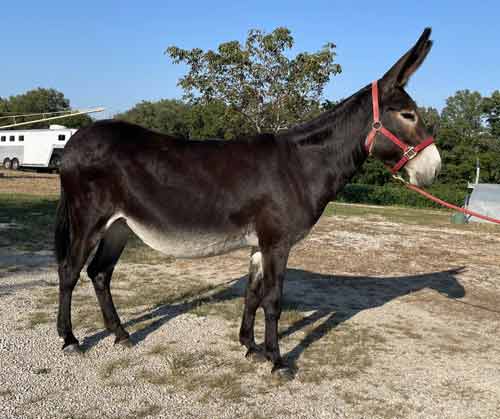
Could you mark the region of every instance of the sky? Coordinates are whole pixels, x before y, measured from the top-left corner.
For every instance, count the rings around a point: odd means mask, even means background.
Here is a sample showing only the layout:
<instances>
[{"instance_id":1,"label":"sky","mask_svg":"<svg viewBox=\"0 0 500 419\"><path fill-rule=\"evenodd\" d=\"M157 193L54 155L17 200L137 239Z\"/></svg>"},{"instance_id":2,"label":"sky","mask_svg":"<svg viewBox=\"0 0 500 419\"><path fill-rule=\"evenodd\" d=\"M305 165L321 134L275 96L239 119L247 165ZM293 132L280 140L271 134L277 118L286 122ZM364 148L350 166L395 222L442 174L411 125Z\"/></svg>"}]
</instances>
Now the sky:
<instances>
[{"instance_id":1,"label":"sky","mask_svg":"<svg viewBox=\"0 0 500 419\"><path fill-rule=\"evenodd\" d=\"M231 40L244 41L249 29L256 28L270 31L279 26L289 27L295 39L293 53L319 50L327 41L337 44L337 62L342 65L343 73L334 77L325 89L325 99L335 100L347 97L374 79L381 77L399 57L411 47L426 26L432 27L433 48L426 61L412 79L407 89L419 105L442 108L447 98L460 89L476 90L485 96L500 88L500 2L488 0L479 2L461 1L332 1L315 0L299 1L187 1L131 0L41 1L26 0L22 2L5 2L2 6L2 35L0 39L0 98L20 94L37 87L54 88L64 93L74 108L106 106L106 117L128 109L140 101L182 97L182 92L176 82L188 69L182 65L174 64L164 52L167 47L214 49L221 43Z\"/></svg>"}]
</instances>

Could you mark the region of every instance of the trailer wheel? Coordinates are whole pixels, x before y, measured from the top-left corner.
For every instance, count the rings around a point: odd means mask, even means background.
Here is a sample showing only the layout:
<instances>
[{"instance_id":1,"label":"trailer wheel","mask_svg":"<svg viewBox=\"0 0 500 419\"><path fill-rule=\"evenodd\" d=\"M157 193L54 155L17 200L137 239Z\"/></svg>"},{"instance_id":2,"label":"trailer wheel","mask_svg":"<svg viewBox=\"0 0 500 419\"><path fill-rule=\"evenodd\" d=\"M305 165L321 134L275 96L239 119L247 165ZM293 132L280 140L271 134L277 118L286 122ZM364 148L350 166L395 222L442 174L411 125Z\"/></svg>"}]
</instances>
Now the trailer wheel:
<instances>
[{"instance_id":1,"label":"trailer wheel","mask_svg":"<svg viewBox=\"0 0 500 419\"><path fill-rule=\"evenodd\" d=\"M50 161L49 165L54 168L59 169L61 164L61 157L58 155L53 155Z\"/></svg>"},{"instance_id":2,"label":"trailer wheel","mask_svg":"<svg viewBox=\"0 0 500 419\"><path fill-rule=\"evenodd\" d=\"M8 170L9 169L11 168L11 160L9 158L5 158L3 162L3 168Z\"/></svg>"},{"instance_id":3,"label":"trailer wheel","mask_svg":"<svg viewBox=\"0 0 500 419\"><path fill-rule=\"evenodd\" d=\"M11 165L11 169L14 170L18 170L20 165L18 160L19 159L15 158L13 160L12 158Z\"/></svg>"}]
</instances>

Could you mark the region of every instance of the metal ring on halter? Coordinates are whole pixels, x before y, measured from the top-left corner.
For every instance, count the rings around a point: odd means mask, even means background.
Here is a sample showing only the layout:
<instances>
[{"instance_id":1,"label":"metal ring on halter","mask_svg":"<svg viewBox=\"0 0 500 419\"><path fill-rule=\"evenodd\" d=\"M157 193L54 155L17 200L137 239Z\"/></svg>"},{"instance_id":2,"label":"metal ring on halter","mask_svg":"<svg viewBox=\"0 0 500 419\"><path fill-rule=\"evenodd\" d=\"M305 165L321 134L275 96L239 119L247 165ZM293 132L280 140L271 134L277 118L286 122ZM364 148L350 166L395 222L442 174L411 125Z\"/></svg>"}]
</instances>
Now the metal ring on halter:
<instances>
[{"instance_id":1,"label":"metal ring on halter","mask_svg":"<svg viewBox=\"0 0 500 419\"><path fill-rule=\"evenodd\" d=\"M379 131L382 127L382 123L379 121L374 121L372 125L372 128L377 131Z\"/></svg>"},{"instance_id":2,"label":"metal ring on halter","mask_svg":"<svg viewBox=\"0 0 500 419\"><path fill-rule=\"evenodd\" d=\"M404 157L405 157L409 160L413 159L417 155L417 151L413 148L415 147L409 147L404 153Z\"/></svg>"}]
</instances>

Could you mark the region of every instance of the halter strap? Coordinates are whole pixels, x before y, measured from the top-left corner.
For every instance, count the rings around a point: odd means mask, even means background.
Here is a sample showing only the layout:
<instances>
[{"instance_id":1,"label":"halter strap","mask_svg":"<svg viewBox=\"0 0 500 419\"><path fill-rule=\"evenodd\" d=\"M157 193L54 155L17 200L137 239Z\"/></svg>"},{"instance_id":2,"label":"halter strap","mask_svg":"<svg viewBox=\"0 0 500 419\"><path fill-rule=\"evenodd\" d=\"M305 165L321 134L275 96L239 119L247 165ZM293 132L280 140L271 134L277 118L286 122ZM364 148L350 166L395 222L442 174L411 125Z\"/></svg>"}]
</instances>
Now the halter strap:
<instances>
[{"instance_id":1,"label":"halter strap","mask_svg":"<svg viewBox=\"0 0 500 419\"><path fill-rule=\"evenodd\" d=\"M372 81L372 97L373 119L372 127L365 141L365 147L369 155L374 145L374 141L377 134L380 133L403 150L403 157L389 170L394 174L400 170L407 162L415 157L421 151L428 146L434 143L434 138L431 136L415 146L410 146L384 127L380 120L379 101L378 81Z\"/></svg>"}]
</instances>

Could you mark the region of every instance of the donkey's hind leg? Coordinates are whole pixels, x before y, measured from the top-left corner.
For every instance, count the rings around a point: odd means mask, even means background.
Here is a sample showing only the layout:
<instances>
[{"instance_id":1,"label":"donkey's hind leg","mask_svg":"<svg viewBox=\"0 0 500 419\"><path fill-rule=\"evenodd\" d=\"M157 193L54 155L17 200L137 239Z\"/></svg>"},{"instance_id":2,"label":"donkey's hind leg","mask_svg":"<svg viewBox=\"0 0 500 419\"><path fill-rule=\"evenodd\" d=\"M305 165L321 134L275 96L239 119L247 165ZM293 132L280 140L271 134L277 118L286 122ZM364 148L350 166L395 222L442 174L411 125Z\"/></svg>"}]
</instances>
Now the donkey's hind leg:
<instances>
[{"instance_id":1,"label":"donkey's hind leg","mask_svg":"<svg viewBox=\"0 0 500 419\"><path fill-rule=\"evenodd\" d=\"M122 326L113 302L110 290L110 284L114 268L126 244L129 234L129 229L123 221L116 221L106 232L100 242L96 253L87 270L88 274L92 281L103 316L106 329L116 335L115 343L131 344L128 339L129 335Z\"/></svg>"},{"instance_id":2,"label":"donkey's hind leg","mask_svg":"<svg viewBox=\"0 0 500 419\"><path fill-rule=\"evenodd\" d=\"M57 321L57 328L59 336L64 339L63 350L66 352L75 352L79 350L79 342L75 337L72 330L71 313L71 307L72 293L77 282L80 276L80 273L93 247L93 242L87 234L79 238L75 238L69 247L69 251L65 258L59 262L58 272L59 276L59 305Z\"/></svg>"},{"instance_id":3,"label":"donkey's hind leg","mask_svg":"<svg viewBox=\"0 0 500 419\"><path fill-rule=\"evenodd\" d=\"M245 296L245 303L243 316L240 331L240 343L247 348L246 357L251 357L257 360L261 361L266 359L264 349L259 346L255 343L254 330L255 316L262 299L262 293L263 267L262 254L258 248L252 248L247 286Z\"/></svg>"}]
</instances>

